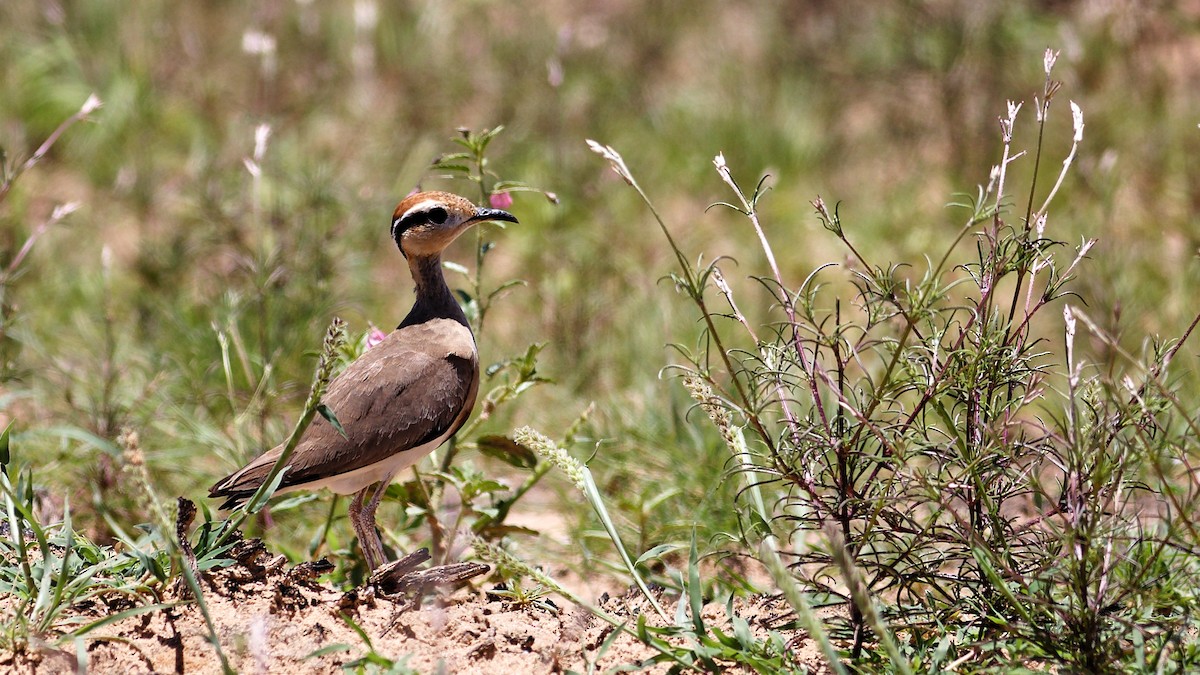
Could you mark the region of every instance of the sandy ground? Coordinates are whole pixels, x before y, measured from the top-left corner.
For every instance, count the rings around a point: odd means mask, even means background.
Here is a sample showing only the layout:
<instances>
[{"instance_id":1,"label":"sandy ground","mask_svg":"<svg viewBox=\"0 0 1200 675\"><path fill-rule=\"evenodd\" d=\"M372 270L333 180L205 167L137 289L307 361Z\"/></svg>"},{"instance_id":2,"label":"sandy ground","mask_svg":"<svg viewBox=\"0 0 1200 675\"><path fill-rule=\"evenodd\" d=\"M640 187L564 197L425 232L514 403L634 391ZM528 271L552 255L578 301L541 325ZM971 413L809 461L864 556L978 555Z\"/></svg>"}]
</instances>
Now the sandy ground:
<instances>
[{"instance_id":1,"label":"sandy ground","mask_svg":"<svg viewBox=\"0 0 1200 675\"><path fill-rule=\"evenodd\" d=\"M604 647L614 629L585 610L553 597L555 608L513 604L487 592L493 585L486 582L472 588L388 597L369 587L342 592L317 581L310 565L291 567L259 547L245 562L205 576L205 597L221 647L233 668L241 673L336 673L371 650L345 619L352 619L367 635L374 652L388 659L406 658L406 666L420 673L547 673L600 671L637 664L657 654L634 638L622 635ZM220 673L220 664L201 613L194 602L185 602L97 629L85 644L86 669L94 673ZM0 651L0 671L22 673L75 672L77 664L76 647L70 643L56 646L46 645L19 655ZM738 602L734 608L759 636L790 622L792 615L779 600L764 596ZM613 615L628 619L649 608L639 594L631 592L614 597L603 595L599 605ZM780 631L814 672L825 672L819 656L801 633ZM710 605L705 608L706 621L731 634L724 606ZM109 607L99 603L88 611L96 617L123 609L119 604ZM175 602L187 593L169 592L163 601ZM658 664L643 672L665 673L669 667Z\"/></svg>"}]
</instances>

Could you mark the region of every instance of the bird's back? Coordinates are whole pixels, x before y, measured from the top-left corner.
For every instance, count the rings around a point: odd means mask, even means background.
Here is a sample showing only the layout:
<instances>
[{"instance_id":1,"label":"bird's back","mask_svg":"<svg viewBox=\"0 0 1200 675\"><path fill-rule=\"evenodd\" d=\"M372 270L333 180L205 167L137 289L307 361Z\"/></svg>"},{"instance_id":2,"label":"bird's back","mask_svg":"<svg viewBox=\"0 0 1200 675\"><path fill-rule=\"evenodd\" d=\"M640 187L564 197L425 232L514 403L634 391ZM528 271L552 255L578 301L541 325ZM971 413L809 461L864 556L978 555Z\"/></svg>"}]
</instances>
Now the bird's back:
<instances>
[{"instance_id":1,"label":"bird's back","mask_svg":"<svg viewBox=\"0 0 1200 675\"><path fill-rule=\"evenodd\" d=\"M454 434L464 424L473 408L479 385L478 355L471 329L454 318L439 318L400 327L354 362L332 381L322 401L331 409L346 432L345 438L323 417L317 417L305 433L289 461L280 489L328 487L341 494L353 493L416 462ZM281 445L251 461L248 465L214 485L209 495L227 497L224 507L233 506L248 498L260 486L284 449Z\"/></svg>"}]
</instances>

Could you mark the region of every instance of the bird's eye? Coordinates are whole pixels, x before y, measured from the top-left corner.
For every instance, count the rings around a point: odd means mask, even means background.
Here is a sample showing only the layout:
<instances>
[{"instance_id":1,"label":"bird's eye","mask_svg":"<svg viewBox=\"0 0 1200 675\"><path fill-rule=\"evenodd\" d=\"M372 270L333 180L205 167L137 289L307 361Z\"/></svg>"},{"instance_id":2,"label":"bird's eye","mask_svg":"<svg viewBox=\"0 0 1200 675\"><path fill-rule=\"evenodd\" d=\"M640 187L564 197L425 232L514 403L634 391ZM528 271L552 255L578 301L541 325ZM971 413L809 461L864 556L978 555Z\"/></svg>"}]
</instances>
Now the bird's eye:
<instances>
[{"instance_id":1,"label":"bird's eye","mask_svg":"<svg viewBox=\"0 0 1200 675\"><path fill-rule=\"evenodd\" d=\"M428 210L428 217L429 221L435 224L442 224L447 220L448 214L444 208L438 207Z\"/></svg>"}]
</instances>

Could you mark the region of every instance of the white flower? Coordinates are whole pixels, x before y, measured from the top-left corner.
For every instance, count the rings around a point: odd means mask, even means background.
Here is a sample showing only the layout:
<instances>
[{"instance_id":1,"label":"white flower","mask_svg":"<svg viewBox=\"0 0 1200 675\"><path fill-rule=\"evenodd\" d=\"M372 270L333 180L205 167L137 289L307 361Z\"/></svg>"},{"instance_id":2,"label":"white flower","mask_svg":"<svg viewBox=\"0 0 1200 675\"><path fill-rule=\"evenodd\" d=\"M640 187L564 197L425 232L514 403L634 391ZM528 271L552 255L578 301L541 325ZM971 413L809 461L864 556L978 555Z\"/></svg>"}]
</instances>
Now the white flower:
<instances>
[{"instance_id":1,"label":"white flower","mask_svg":"<svg viewBox=\"0 0 1200 675\"><path fill-rule=\"evenodd\" d=\"M89 114L102 106L102 100L93 92L87 99L80 110L80 114L85 116Z\"/></svg>"},{"instance_id":2,"label":"white flower","mask_svg":"<svg viewBox=\"0 0 1200 675\"><path fill-rule=\"evenodd\" d=\"M1070 101L1070 107L1072 111L1072 115L1074 132L1074 142L1078 143L1082 141L1084 124L1082 110L1074 101Z\"/></svg>"},{"instance_id":3,"label":"white flower","mask_svg":"<svg viewBox=\"0 0 1200 675\"><path fill-rule=\"evenodd\" d=\"M256 162L261 162L264 155L269 138L272 130L270 124L259 124L255 129L255 135L254 158Z\"/></svg>"},{"instance_id":4,"label":"white flower","mask_svg":"<svg viewBox=\"0 0 1200 675\"><path fill-rule=\"evenodd\" d=\"M1056 62L1059 52L1053 49L1047 48L1044 54L1044 70L1047 76L1049 76Z\"/></svg>"},{"instance_id":5,"label":"white flower","mask_svg":"<svg viewBox=\"0 0 1200 675\"><path fill-rule=\"evenodd\" d=\"M260 31L252 30L247 30L242 37L242 48L245 53L255 55L266 55L273 54L276 49L276 43L275 38L271 35Z\"/></svg>"}]
</instances>

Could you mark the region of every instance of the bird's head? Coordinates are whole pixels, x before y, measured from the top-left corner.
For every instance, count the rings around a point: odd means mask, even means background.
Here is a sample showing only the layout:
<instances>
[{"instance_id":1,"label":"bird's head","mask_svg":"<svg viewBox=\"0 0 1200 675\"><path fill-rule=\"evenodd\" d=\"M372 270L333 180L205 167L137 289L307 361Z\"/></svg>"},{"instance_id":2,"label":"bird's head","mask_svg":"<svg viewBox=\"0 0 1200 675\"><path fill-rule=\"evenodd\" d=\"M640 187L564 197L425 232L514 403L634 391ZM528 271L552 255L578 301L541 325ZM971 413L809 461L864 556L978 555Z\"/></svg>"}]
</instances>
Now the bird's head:
<instances>
[{"instance_id":1,"label":"bird's head","mask_svg":"<svg viewBox=\"0 0 1200 675\"><path fill-rule=\"evenodd\" d=\"M428 257L439 254L463 232L472 225L486 221L518 222L514 216L503 210L478 207L465 198L450 193L431 191L414 194L401 201L394 213L391 228L392 237L404 256Z\"/></svg>"}]
</instances>

